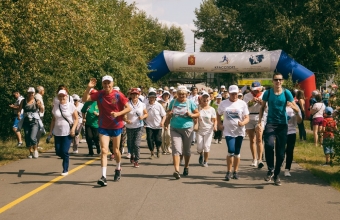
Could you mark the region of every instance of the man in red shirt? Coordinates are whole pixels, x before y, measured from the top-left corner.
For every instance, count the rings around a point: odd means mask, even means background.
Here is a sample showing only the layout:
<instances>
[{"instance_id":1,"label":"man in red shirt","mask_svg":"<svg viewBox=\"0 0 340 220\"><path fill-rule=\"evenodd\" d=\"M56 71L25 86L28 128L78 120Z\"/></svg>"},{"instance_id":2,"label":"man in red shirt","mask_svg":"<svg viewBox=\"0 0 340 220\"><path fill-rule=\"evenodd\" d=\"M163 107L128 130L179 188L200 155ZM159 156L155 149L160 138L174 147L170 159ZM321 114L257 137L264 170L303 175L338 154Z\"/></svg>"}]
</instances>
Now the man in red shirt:
<instances>
[{"instance_id":1,"label":"man in red shirt","mask_svg":"<svg viewBox=\"0 0 340 220\"><path fill-rule=\"evenodd\" d=\"M131 109L128 104L128 99L119 91L113 90L113 78L107 75L102 78L102 85L103 89L96 93L90 93L90 90L96 86L97 82L96 78L91 78L86 90L83 95L82 100L83 102L90 101L96 101L100 112L98 122L99 126L98 130L101 148L101 158L102 176L97 183L102 186L106 186L107 184L106 177L107 163L108 145L109 147L110 138L112 139L113 147L113 151L115 155L116 165L115 173L114 177L114 181L118 181L121 177L121 155L119 150L121 134L124 126L123 117L125 114L131 111Z\"/></svg>"}]
</instances>

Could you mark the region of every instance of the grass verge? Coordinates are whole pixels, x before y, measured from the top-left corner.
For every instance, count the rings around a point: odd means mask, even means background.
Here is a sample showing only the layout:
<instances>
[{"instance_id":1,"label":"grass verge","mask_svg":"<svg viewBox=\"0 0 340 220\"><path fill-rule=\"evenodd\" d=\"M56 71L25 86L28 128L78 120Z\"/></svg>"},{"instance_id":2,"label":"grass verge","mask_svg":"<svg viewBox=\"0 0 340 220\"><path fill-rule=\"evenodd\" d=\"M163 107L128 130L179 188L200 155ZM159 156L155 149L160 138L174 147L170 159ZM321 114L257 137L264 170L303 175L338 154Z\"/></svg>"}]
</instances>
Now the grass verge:
<instances>
[{"instance_id":1,"label":"grass verge","mask_svg":"<svg viewBox=\"0 0 340 220\"><path fill-rule=\"evenodd\" d=\"M313 135L307 132L307 142L301 142L297 141L295 146L294 155L294 161L295 161L304 168L308 170L315 176L322 179L328 183L333 187L339 191L340 191L340 172L339 163L333 160L333 166L320 166L325 163L325 158L324 153L322 147L314 147Z\"/></svg>"},{"instance_id":2,"label":"grass verge","mask_svg":"<svg viewBox=\"0 0 340 220\"><path fill-rule=\"evenodd\" d=\"M4 142L0 143L0 166L2 166L10 162L12 162L18 160L27 158L29 154L28 149L25 147L16 147L17 143L13 141L7 141L9 142ZM39 146L43 149L38 151L40 152L44 152L54 148L54 144L52 140L51 139L51 143L47 144L44 142L46 137L42 137Z\"/></svg>"}]
</instances>

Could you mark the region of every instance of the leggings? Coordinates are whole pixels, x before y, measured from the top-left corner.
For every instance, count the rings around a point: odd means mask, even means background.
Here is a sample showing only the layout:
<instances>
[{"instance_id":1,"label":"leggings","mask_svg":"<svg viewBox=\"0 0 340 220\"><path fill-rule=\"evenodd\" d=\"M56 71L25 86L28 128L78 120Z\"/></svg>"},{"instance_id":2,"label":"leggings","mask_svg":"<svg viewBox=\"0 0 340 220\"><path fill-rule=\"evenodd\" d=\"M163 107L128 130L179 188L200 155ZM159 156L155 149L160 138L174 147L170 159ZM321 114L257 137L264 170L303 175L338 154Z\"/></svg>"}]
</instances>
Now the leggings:
<instances>
[{"instance_id":1,"label":"leggings","mask_svg":"<svg viewBox=\"0 0 340 220\"><path fill-rule=\"evenodd\" d=\"M92 141L93 141L95 145L97 150L97 154L101 153L100 152L99 137L98 128L95 128L91 126L85 124L85 130L86 136L85 134L87 145L88 145L89 155L93 155L94 154L92 145Z\"/></svg>"},{"instance_id":2,"label":"leggings","mask_svg":"<svg viewBox=\"0 0 340 220\"><path fill-rule=\"evenodd\" d=\"M150 151L152 152L154 151L154 147L156 144L156 148L158 152L159 150L159 149L162 144L162 129L154 129L147 127L146 126L147 143Z\"/></svg>"},{"instance_id":3,"label":"leggings","mask_svg":"<svg viewBox=\"0 0 340 220\"><path fill-rule=\"evenodd\" d=\"M134 159L135 163L139 161L140 153L140 145L142 133L142 127L138 127L140 128L126 128L127 136L127 144L129 148L129 150Z\"/></svg>"},{"instance_id":4,"label":"leggings","mask_svg":"<svg viewBox=\"0 0 340 220\"><path fill-rule=\"evenodd\" d=\"M296 133L292 133L294 134L288 134L287 138L286 151L286 162L285 169L286 169L290 170L293 159L294 147L295 147L296 137Z\"/></svg>"}]
</instances>

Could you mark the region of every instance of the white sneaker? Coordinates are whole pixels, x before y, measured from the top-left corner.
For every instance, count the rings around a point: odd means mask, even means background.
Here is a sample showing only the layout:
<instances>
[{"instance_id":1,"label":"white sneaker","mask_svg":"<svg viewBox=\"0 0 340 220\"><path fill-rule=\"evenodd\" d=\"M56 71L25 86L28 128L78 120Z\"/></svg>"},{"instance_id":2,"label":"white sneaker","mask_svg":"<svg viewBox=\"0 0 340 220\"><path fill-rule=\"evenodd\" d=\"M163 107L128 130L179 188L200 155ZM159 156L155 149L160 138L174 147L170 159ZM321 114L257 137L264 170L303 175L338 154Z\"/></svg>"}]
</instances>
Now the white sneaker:
<instances>
[{"instance_id":1,"label":"white sneaker","mask_svg":"<svg viewBox=\"0 0 340 220\"><path fill-rule=\"evenodd\" d=\"M73 153L74 154L78 154L78 150L74 150Z\"/></svg>"},{"instance_id":2,"label":"white sneaker","mask_svg":"<svg viewBox=\"0 0 340 220\"><path fill-rule=\"evenodd\" d=\"M125 149L123 146L122 150L122 154L126 153L125 152L124 148Z\"/></svg>"},{"instance_id":3,"label":"white sneaker","mask_svg":"<svg viewBox=\"0 0 340 220\"><path fill-rule=\"evenodd\" d=\"M285 169L284 174L284 176L288 177L292 176L291 175L288 169Z\"/></svg>"},{"instance_id":4,"label":"white sneaker","mask_svg":"<svg viewBox=\"0 0 340 220\"><path fill-rule=\"evenodd\" d=\"M256 167L257 165L257 160L255 158L252 162L251 166Z\"/></svg>"},{"instance_id":5,"label":"white sneaker","mask_svg":"<svg viewBox=\"0 0 340 220\"><path fill-rule=\"evenodd\" d=\"M68 172L63 172L65 173L61 173L61 176L67 176L68 174Z\"/></svg>"},{"instance_id":6,"label":"white sneaker","mask_svg":"<svg viewBox=\"0 0 340 220\"><path fill-rule=\"evenodd\" d=\"M84 139L82 139L78 142L82 143L86 143L86 140Z\"/></svg>"},{"instance_id":7,"label":"white sneaker","mask_svg":"<svg viewBox=\"0 0 340 220\"><path fill-rule=\"evenodd\" d=\"M35 150L33 153L33 158L37 159L39 156L38 150Z\"/></svg>"},{"instance_id":8,"label":"white sneaker","mask_svg":"<svg viewBox=\"0 0 340 220\"><path fill-rule=\"evenodd\" d=\"M126 156L127 159L130 159L131 158L131 154L129 152Z\"/></svg>"},{"instance_id":9,"label":"white sneaker","mask_svg":"<svg viewBox=\"0 0 340 220\"><path fill-rule=\"evenodd\" d=\"M218 141L218 144L221 144L222 142L223 141Z\"/></svg>"},{"instance_id":10,"label":"white sneaker","mask_svg":"<svg viewBox=\"0 0 340 220\"><path fill-rule=\"evenodd\" d=\"M217 144L218 142L218 140L216 138L214 141L214 144Z\"/></svg>"}]
</instances>

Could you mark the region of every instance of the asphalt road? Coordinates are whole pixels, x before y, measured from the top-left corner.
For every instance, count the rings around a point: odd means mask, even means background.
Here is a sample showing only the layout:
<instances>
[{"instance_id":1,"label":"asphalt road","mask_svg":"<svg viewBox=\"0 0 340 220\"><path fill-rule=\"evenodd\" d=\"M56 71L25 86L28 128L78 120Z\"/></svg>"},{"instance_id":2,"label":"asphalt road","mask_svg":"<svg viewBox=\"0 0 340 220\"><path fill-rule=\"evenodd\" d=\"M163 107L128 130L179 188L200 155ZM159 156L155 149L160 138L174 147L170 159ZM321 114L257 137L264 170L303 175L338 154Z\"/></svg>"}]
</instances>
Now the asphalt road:
<instances>
[{"instance_id":1,"label":"asphalt road","mask_svg":"<svg viewBox=\"0 0 340 220\"><path fill-rule=\"evenodd\" d=\"M291 171L292 177L285 177L281 175L282 186L276 186L263 180L266 173L266 166L261 170L251 167L251 155L247 138L243 143L241 154L240 180L223 181L226 170L225 158L227 151L225 142L221 144L212 144L209 163L209 167L201 167L198 163L198 156L196 152L196 146L192 146L192 153L189 176L176 180L172 177L173 170L171 155L162 155L160 159L150 160L146 142L142 141L140 168L134 168L128 159L123 159L122 168L122 179L118 182L113 182L115 162L108 162L108 187L99 187L96 183L101 176L100 160L86 157L87 149L86 144L81 144L79 154L70 156L70 175L61 178L61 160L56 157L53 151L42 153L38 159L25 159L0 167L0 219L22 220L57 219L149 219L287 219L339 219L340 213L340 193L318 178L294 163Z\"/></svg>"}]
</instances>

